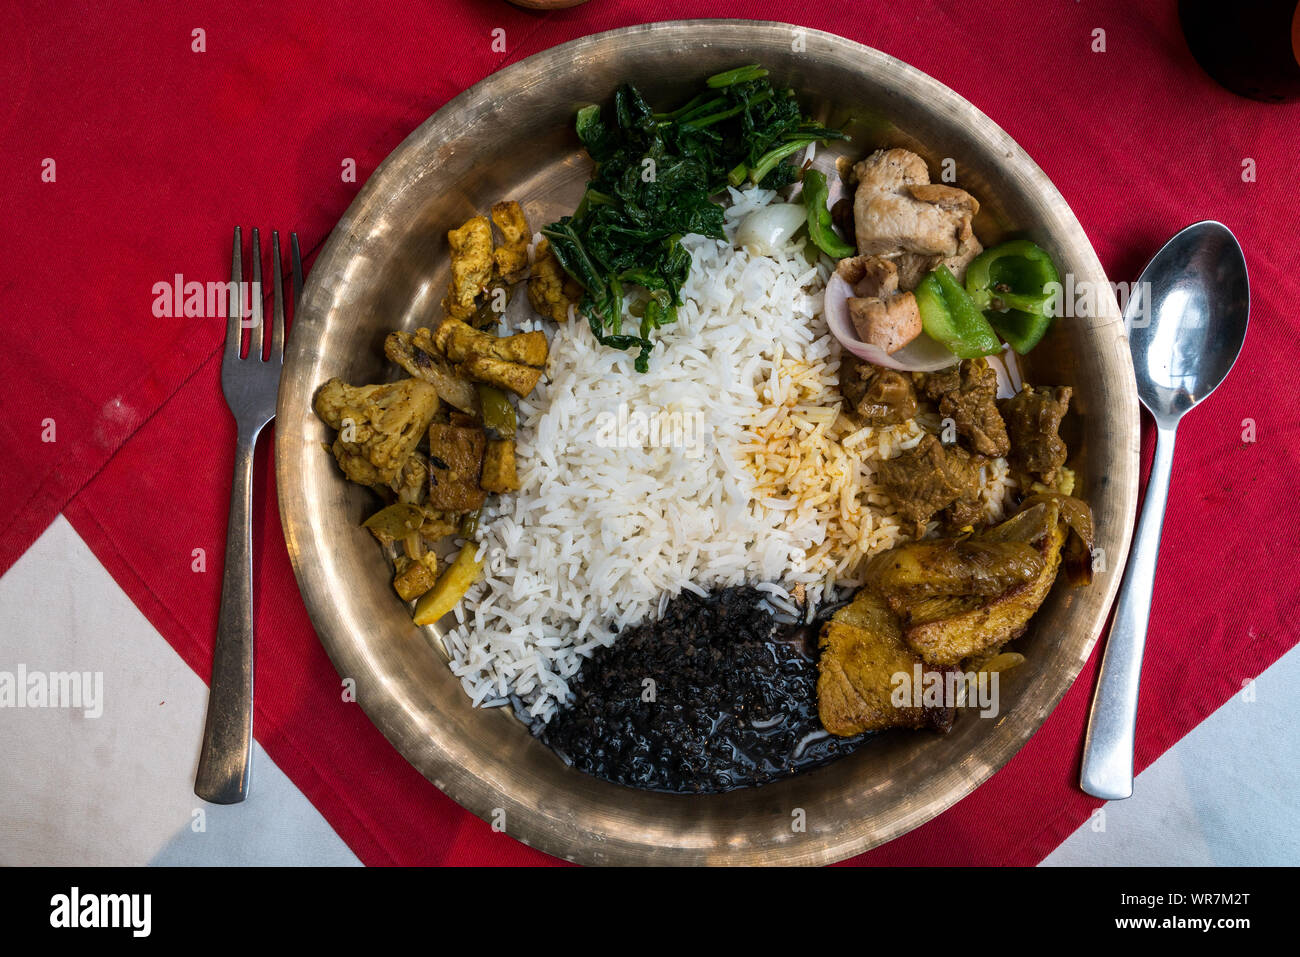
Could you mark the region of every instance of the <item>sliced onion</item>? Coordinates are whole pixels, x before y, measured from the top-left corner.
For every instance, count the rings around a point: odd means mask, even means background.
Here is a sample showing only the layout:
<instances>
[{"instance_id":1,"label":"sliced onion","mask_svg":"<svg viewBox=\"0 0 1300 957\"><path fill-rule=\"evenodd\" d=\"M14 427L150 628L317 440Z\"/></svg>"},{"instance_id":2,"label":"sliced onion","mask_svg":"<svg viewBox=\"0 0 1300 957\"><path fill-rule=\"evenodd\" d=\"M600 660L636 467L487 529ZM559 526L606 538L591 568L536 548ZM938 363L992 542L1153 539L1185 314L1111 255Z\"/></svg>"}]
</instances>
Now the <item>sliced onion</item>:
<instances>
[{"instance_id":1,"label":"sliced onion","mask_svg":"<svg viewBox=\"0 0 1300 957\"><path fill-rule=\"evenodd\" d=\"M833 274L827 284L824 297L824 315L831 332L843 347L859 358L876 365L900 371L930 372L946 368L961 360L923 332L916 339L892 354L860 340L849 316L848 300L855 296L852 287L838 275Z\"/></svg>"},{"instance_id":2,"label":"sliced onion","mask_svg":"<svg viewBox=\"0 0 1300 957\"><path fill-rule=\"evenodd\" d=\"M1000 399L1013 397L1021 390L1022 379L1018 366L1017 356L1009 345L1005 345L1000 356L989 356L985 357L997 376L998 388L996 397Z\"/></svg>"},{"instance_id":3,"label":"sliced onion","mask_svg":"<svg viewBox=\"0 0 1300 957\"><path fill-rule=\"evenodd\" d=\"M803 205L791 203L773 203L756 210L745 217L735 235L735 242L738 246L768 256L778 253L788 245L795 232L806 222L807 214Z\"/></svg>"},{"instance_id":4,"label":"sliced onion","mask_svg":"<svg viewBox=\"0 0 1300 957\"><path fill-rule=\"evenodd\" d=\"M833 170L827 173L828 188L827 209L833 209L837 202L841 199L849 195L844 185L843 180L837 171Z\"/></svg>"}]
</instances>

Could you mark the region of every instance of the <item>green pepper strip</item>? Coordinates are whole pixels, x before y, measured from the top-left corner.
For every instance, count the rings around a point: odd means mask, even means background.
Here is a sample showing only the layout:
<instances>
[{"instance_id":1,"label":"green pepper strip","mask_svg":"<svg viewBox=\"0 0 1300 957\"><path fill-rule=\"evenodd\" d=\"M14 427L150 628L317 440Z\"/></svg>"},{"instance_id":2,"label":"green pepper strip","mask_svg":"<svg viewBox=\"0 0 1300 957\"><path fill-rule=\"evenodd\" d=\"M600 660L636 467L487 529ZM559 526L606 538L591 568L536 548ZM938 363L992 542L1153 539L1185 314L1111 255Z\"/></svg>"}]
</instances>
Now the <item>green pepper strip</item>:
<instances>
[{"instance_id":1,"label":"green pepper strip","mask_svg":"<svg viewBox=\"0 0 1300 957\"><path fill-rule=\"evenodd\" d=\"M832 258L840 259L856 255L856 249L842 240L832 229L832 217L827 205L829 190L825 175L818 170L810 169L804 172L803 183L803 195L807 213L808 234L815 245Z\"/></svg>"},{"instance_id":2,"label":"green pepper strip","mask_svg":"<svg viewBox=\"0 0 1300 957\"><path fill-rule=\"evenodd\" d=\"M978 307L985 310L993 326L1018 354L1025 354L1038 344L1050 329L1055 295L1049 284L1059 285L1059 274L1049 254L1028 240L1015 240L984 251L968 265L965 288Z\"/></svg>"},{"instance_id":3,"label":"green pepper strip","mask_svg":"<svg viewBox=\"0 0 1300 957\"><path fill-rule=\"evenodd\" d=\"M458 529L458 535L466 540L473 539L476 535L481 514L481 509L465 514L460 521Z\"/></svg>"},{"instance_id":4,"label":"green pepper strip","mask_svg":"<svg viewBox=\"0 0 1300 957\"><path fill-rule=\"evenodd\" d=\"M500 437L509 438L515 435L517 419L514 407L504 392L494 387L479 382L478 389L484 426L495 431Z\"/></svg>"},{"instance_id":5,"label":"green pepper strip","mask_svg":"<svg viewBox=\"0 0 1300 957\"><path fill-rule=\"evenodd\" d=\"M921 316L924 331L959 358L971 358L998 353L1000 346L997 336L972 299L956 280L947 266L941 264L921 281L914 293Z\"/></svg>"}]
</instances>

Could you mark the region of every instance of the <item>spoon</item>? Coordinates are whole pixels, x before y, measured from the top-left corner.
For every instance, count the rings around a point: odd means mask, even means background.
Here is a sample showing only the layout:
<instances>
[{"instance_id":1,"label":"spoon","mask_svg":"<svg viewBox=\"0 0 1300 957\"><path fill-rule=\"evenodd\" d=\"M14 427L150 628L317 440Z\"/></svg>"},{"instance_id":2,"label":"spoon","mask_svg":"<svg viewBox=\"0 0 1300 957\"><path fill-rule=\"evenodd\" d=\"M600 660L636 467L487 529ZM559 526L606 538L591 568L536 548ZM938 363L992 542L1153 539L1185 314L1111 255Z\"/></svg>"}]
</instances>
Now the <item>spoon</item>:
<instances>
[{"instance_id":1,"label":"spoon","mask_svg":"<svg viewBox=\"0 0 1300 957\"><path fill-rule=\"evenodd\" d=\"M1184 414L1210 394L1224 380L1240 353L1248 323L1249 291L1246 266L1241 247L1229 229L1214 220L1191 224L1169 240L1144 269L1124 311L1140 400L1154 417L1159 434L1143 507L1124 576L1090 714L1082 764L1081 787L1085 792L1111 801L1130 797L1133 789L1133 762L1140 670L1152 600L1154 578L1170 480L1177 424Z\"/></svg>"}]
</instances>

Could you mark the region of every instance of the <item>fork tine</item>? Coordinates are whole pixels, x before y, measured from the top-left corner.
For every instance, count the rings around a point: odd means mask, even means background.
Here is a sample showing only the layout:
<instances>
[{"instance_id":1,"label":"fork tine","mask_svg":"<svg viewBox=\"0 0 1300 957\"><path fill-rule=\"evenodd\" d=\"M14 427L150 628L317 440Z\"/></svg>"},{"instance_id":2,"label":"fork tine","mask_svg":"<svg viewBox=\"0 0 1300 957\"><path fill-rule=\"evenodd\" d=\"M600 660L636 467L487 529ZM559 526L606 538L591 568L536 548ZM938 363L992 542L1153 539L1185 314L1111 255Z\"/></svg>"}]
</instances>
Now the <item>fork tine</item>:
<instances>
[{"instance_id":1,"label":"fork tine","mask_svg":"<svg viewBox=\"0 0 1300 957\"><path fill-rule=\"evenodd\" d=\"M302 296L304 283L303 274L303 267L297 234L294 231L291 235L291 250L293 285L293 297L294 315L296 320L296 312Z\"/></svg>"},{"instance_id":2,"label":"fork tine","mask_svg":"<svg viewBox=\"0 0 1300 957\"><path fill-rule=\"evenodd\" d=\"M278 231L272 230L272 265L271 278L273 289L273 299L270 352L269 361L281 362L283 358L285 335L285 317L282 268L282 263Z\"/></svg>"},{"instance_id":3,"label":"fork tine","mask_svg":"<svg viewBox=\"0 0 1300 957\"><path fill-rule=\"evenodd\" d=\"M261 359L264 347L262 279L262 261L258 228L252 228L252 289L251 318L249 324L250 333L247 357Z\"/></svg>"},{"instance_id":4,"label":"fork tine","mask_svg":"<svg viewBox=\"0 0 1300 957\"><path fill-rule=\"evenodd\" d=\"M242 241L241 228L237 225L234 230L231 277L227 314L225 347L228 358L240 358L242 347Z\"/></svg>"}]
</instances>

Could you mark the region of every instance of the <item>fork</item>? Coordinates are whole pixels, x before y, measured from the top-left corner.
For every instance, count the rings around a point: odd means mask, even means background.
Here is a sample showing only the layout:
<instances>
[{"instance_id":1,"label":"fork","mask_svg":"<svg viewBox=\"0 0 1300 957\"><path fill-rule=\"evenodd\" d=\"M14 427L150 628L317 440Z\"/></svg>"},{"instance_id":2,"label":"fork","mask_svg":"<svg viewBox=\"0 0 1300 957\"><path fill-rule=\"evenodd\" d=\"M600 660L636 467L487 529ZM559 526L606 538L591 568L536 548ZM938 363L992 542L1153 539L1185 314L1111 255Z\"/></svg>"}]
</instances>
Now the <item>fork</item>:
<instances>
[{"instance_id":1,"label":"fork","mask_svg":"<svg viewBox=\"0 0 1300 957\"><path fill-rule=\"evenodd\" d=\"M207 801L219 804L240 803L247 797L252 748L253 686L253 617L251 520L254 453L259 433L274 417L285 342L285 314L281 276L282 264L278 232L272 231L272 284L273 298L269 353L263 360L264 344L261 249L258 229L252 229L252 286L249 322L243 322L242 229L235 227L221 381L225 400L238 426L220 607L203 743L195 783L195 794ZM302 267L297 235L292 233L291 250L295 313L302 289ZM242 356L243 328L249 328L248 352Z\"/></svg>"}]
</instances>

